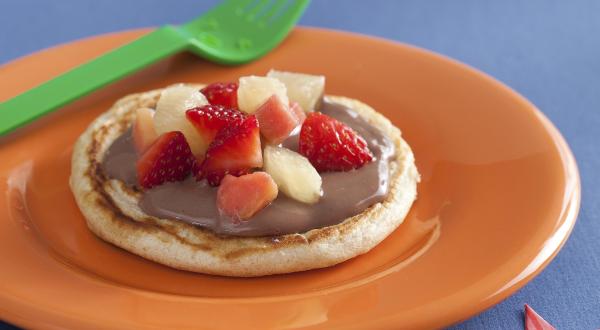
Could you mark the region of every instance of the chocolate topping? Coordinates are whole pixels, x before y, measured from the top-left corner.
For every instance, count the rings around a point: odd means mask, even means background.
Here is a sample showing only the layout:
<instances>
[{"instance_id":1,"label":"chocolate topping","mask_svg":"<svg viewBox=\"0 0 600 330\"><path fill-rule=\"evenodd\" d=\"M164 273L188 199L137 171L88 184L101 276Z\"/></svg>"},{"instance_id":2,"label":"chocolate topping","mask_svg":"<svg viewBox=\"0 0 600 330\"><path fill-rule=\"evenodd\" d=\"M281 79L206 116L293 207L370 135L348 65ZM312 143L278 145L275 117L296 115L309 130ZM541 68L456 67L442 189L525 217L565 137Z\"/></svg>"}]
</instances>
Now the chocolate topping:
<instances>
[{"instance_id":1,"label":"chocolate topping","mask_svg":"<svg viewBox=\"0 0 600 330\"><path fill-rule=\"evenodd\" d=\"M207 228L218 234L241 236L266 236L299 233L340 223L347 218L360 213L370 206L383 200L388 192L389 182L389 162L395 153L394 144L378 129L371 125L355 112L340 104L323 101L320 111L348 125L360 134L366 140L375 160L359 169L347 172L333 172L321 173L323 185L323 195L317 204L309 205L293 200L280 193L275 201L248 220L239 222L220 215L216 205L216 187L210 187L205 181L197 182L192 176L181 182L167 183L143 192L140 204L141 209L147 214L162 218L174 219ZM109 178L121 180L131 187L137 184L135 164L137 157L133 144L130 129L112 143L103 160L102 169ZM298 151L298 135L294 135L284 141L283 146Z\"/></svg>"}]
</instances>

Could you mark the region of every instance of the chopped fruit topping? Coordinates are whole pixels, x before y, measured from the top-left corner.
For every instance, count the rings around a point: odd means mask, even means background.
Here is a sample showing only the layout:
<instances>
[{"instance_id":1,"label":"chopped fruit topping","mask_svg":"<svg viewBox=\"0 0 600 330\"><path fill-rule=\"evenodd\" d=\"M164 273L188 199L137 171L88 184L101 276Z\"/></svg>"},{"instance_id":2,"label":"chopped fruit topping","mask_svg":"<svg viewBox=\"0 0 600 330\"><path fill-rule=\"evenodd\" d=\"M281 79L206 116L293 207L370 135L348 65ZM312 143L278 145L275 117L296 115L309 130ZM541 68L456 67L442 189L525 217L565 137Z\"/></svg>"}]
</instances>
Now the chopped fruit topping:
<instances>
[{"instance_id":1,"label":"chopped fruit topping","mask_svg":"<svg viewBox=\"0 0 600 330\"><path fill-rule=\"evenodd\" d=\"M173 131L162 134L149 148L136 163L137 174L139 184L144 188L148 189L169 181L179 181L185 179L191 172L195 159L183 134L177 131Z\"/></svg>"},{"instance_id":2,"label":"chopped fruit topping","mask_svg":"<svg viewBox=\"0 0 600 330\"><path fill-rule=\"evenodd\" d=\"M552 325L545 320L530 307L529 305L525 304L525 330L556 330Z\"/></svg>"},{"instance_id":3,"label":"chopped fruit topping","mask_svg":"<svg viewBox=\"0 0 600 330\"><path fill-rule=\"evenodd\" d=\"M288 95L291 101L298 102L302 108L307 112L315 111L318 107L321 101L324 92L325 82L325 77L306 74L272 70L266 76L278 79L286 86Z\"/></svg>"},{"instance_id":4,"label":"chopped fruit topping","mask_svg":"<svg viewBox=\"0 0 600 330\"><path fill-rule=\"evenodd\" d=\"M299 140L299 150L301 154L307 157L315 168L319 171L346 171L362 167L365 164L372 161L373 157L365 140L349 127L333 118L318 112L309 113L301 128Z\"/></svg>"},{"instance_id":5,"label":"chopped fruit topping","mask_svg":"<svg viewBox=\"0 0 600 330\"><path fill-rule=\"evenodd\" d=\"M138 108L136 111L136 117L133 126L133 130L132 132L134 144L138 155L142 155L151 144L155 141L158 136L155 130L153 122L154 110L147 108Z\"/></svg>"},{"instance_id":6,"label":"chopped fruit topping","mask_svg":"<svg viewBox=\"0 0 600 330\"><path fill-rule=\"evenodd\" d=\"M262 157L258 122L255 116L252 115L245 118L242 122L235 126L228 126L219 131L207 150L205 158L197 175L197 179L201 179L206 178L210 185L215 186L219 185L223 177L227 174L238 176L249 173L250 169L262 167L263 162Z\"/></svg>"},{"instance_id":7,"label":"chopped fruit topping","mask_svg":"<svg viewBox=\"0 0 600 330\"><path fill-rule=\"evenodd\" d=\"M267 141L274 144L278 144L284 141L299 124L298 118L296 116L290 109L287 104L284 104L277 95L272 95L265 103L261 105L255 113L260 125L260 131Z\"/></svg>"},{"instance_id":8,"label":"chopped fruit topping","mask_svg":"<svg viewBox=\"0 0 600 330\"><path fill-rule=\"evenodd\" d=\"M292 101L290 104L290 109L296 116L298 120L299 124L302 124L306 118L306 114L302 108L299 104L299 103Z\"/></svg>"},{"instance_id":9,"label":"chopped fruit topping","mask_svg":"<svg viewBox=\"0 0 600 330\"><path fill-rule=\"evenodd\" d=\"M238 108L237 95L238 83L213 83L201 89L202 94L204 94L208 101L212 105L220 105L227 108Z\"/></svg>"},{"instance_id":10,"label":"chopped fruit topping","mask_svg":"<svg viewBox=\"0 0 600 330\"><path fill-rule=\"evenodd\" d=\"M239 109L244 112L251 114L255 112L266 100L274 94L278 96L281 101L285 104L289 104L286 88L284 84L278 80L273 78L253 76L248 76L239 78L239 87L237 93Z\"/></svg>"},{"instance_id":11,"label":"chopped fruit topping","mask_svg":"<svg viewBox=\"0 0 600 330\"><path fill-rule=\"evenodd\" d=\"M291 150L285 148L274 146L267 146L264 150L264 170L269 173L281 191L289 197L298 201L311 204L317 202L321 195L321 191L322 179L316 170L305 157Z\"/></svg>"},{"instance_id":12,"label":"chopped fruit topping","mask_svg":"<svg viewBox=\"0 0 600 330\"><path fill-rule=\"evenodd\" d=\"M277 197L278 191L277 186L271 177L266 172L257 172L237 177L229 175L225 176L217 192L217 206L221 213L237 220L244 220L249 218L272 202Z\"/></svg>"},{"instance_id":13,"label":"chopped fruit topping","mask_svg":"<svg viewBox=\"0 0 600 330\"><path fill-rule=\"evenodd\" d=\"M186 111L187 119L192 123L207 146L212 142L220 129L227 126L236 126L240 124L246 116L245 114L237 110L217 105L205 105L200 107L194 108Z\"/></svg>"},{"instance_id":14,"label":"chopped fruit topping","mask_svg":"<svg viewBox=\"0 0 600 330\"><path fill-rule=\"evenodd\" d=\"M168 88L163 91L158 101L154 118L154 127L158 135L171 131L181 131L184 135L194 155L199 156L203 155L208 145L201 137L195 128L186 118L186 110L208 104L206 97L196 89L185 85L177 85Z\"/></svg>"}]
</instances>

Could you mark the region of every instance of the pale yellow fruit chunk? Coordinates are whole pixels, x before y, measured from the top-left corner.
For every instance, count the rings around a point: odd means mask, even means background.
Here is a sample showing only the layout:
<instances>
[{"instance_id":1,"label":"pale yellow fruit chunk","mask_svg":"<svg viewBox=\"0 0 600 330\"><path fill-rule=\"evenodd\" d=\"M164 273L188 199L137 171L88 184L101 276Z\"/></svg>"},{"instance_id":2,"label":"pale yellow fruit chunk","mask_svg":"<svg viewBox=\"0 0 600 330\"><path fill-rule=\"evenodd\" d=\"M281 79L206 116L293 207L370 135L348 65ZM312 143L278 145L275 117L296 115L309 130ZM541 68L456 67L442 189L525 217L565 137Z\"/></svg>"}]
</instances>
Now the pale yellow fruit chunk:
<instances>
[{"instance_id":1,"label":"pale yellow fruit chunk","mask_svg":"<svg viewBox=\"0 0 600 330\"><path fill-rule=\"evenodd\" d=\"M179 131L183 133L194 155L199 156L204 154L208 146L206 142L199 134L196 129L187 119L185 112L189 109L209 104L205 97L198 89L183 85L176 85L167 88L161 94L156 107L156 112L154 116L154 126L158 135L172 131Z\"/></svg>"},{"instance_id":2,"label":"pale yellow fruit chunk","mask_svg":"<svg viewBox=\"0 0 600 330\"><path fill-rule=\"evenodd\" d=\"M325 77L321 76L274 70L273 69L268 72L267 77L275 78L281 81L286 86L288 96L290 100L296 102L307 112L315 111L321 101L324 92L325 84Z\"/></svg>"},{"instance_id":3,"label":"pale yellow fruit chunk","mask_svg":"<svg viewBox=\"0 0 600 330\"><path fill-rule=\"evenodd\" d=\"M309 161L303 156L291 150L281 147L268 145L263 151L264 169L273 179L276 183L280 191L289 197L304 203L312 204L318 202L322 194L322 180L319 174Z\"/></svg>"},{"instance_id":4,"label":"pale yellow fruit chunk","mask_svg":"<svg viewBox=\"0 0 600 330\"><path fill-rule=\"evenodd\" d=\"M274 78L255 76L247 76L239 78L239 85L237 93L238 99L238 106L240 110L249 114L253 113L274 94L281 100L283 104L288 105L289 101L285 85L280 81Z\"/></svg>"}]
</instances>

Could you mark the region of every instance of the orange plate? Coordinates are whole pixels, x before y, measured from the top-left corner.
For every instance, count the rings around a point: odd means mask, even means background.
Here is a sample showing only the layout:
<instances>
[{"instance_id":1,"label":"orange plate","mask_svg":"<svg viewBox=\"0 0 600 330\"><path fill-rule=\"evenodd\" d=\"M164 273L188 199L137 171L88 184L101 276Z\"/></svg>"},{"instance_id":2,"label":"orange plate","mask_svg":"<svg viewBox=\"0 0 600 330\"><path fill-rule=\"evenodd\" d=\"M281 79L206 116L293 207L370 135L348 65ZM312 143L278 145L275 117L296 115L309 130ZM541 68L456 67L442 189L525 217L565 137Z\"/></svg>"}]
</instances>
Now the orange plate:
<instances>
[{"instance_id":1,"label":"orange plate","mask_svg":"<svg viewBox=\"0 0 600 330\"><path fill-rule=\"evenodd\" d=\"M237 67L222 67L186 54L175 56L75 103L0 141L0 215L0 318L25 327L110 328L287 328L430 328L444 326L462 320L502 300L529 281L554 257L574 225L580 201L580 183L575 161L563 138L547 119L528 101L494 79L455 61L413 47L374 38L324 30L303 28L295 30L279 48L254 63ZM327 75L327 94L344 95L364 101L394 121L414 150L423 181L418 186L419 197L405 223L373 251L337 266L321 270L251 279L224 278L173 270L135 256L99 240L88 231L68 187L72 145L88 124L121 96L178 82L206 82L235 80L239 76L265 73L271 68ZM95 56L134 39L149 30L139 30L85 39L31 55L0 67L0 100L6 99Z\"/></svg>"}]
</instances>

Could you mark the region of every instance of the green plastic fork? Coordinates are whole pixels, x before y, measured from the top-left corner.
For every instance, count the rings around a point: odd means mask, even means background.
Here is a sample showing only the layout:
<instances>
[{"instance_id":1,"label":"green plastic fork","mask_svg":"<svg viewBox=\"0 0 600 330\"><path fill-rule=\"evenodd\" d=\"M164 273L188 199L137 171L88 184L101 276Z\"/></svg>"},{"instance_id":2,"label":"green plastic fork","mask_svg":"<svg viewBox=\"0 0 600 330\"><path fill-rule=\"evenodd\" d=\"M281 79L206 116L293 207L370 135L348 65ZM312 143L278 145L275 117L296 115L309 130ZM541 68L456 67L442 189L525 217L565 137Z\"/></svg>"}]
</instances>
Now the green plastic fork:
<instances>
[{"instance_id":1,"label":"green plastic fork","mask_svg":"<svg viewBox=\"0 0 600 330\"><path fill-rule=\"evenodd\" d=\"M289 32L301 16L310 0L227 0L207 12L203 15L181 26L164 26L126 45L116 49L0 104L0 136L5 135L41 116L101 87L177 52L187 50L209 60L223 64L232 65L248 62L262 56L279 44Z\"/></svg>"}]
</instances>

